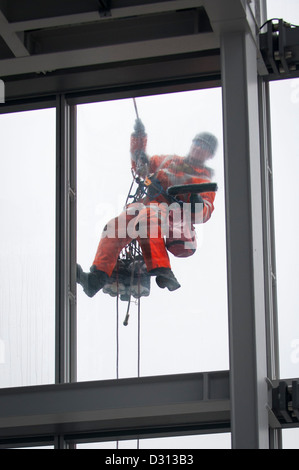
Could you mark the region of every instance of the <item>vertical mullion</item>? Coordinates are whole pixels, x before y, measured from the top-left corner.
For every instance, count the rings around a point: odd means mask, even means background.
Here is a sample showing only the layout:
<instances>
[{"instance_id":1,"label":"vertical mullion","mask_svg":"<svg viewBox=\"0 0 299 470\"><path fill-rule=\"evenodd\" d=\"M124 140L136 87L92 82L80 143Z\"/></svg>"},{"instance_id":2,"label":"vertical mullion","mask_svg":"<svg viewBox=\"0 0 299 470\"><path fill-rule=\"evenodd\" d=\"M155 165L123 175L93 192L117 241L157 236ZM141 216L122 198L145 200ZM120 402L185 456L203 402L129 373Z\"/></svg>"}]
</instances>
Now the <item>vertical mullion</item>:
<instances>
[{"instance_id":1,"label":"vertical mullion","mask_svg":"<svg viewBox=\"0 0 299 470\"><path fill-rule=\"evenodd\" d=\"M263 193L263 213L264 225L263 229L264 239L265 273L265 291L266 313L267 353L267 366L268 376L272 381L280 377L279 357L278 324L277 296L276 275L276 260L275 239L274 216L273 181L272 152L270 105L269 82L259 78L259 87L260 117L261 143L261 154L262 158L261 165ZM282 434L281 429L269 429L269 441L271 449L278 449L282 448ZM260 0L261 19L260 24L264 24L267 19L267 4L266 0Z\"/></svg>"},{"instance_id":2,"label":"vertical mullion","mask_svg":"<svg viewBox=\"0 0 299 470\"><path fill-rule=\"evenodd\" d=\"M54 449L57 450L62 450L67 448L66 445L66 443L64 439L64 436L60 435L56 435L54 438Z\"/></svg>"},{"instance_id":3,"label":"vertical mullion","mask_svg":"<svg viewBox=\"0 0 299 470\"><path fill-rule=\"evenodd\" d=\"M75 199L76 173L75 157L76 151L76 129L75 124L76 118L74 108L70 108L64 95L59 95L57 99L56 112L56 342L55 379L56 383L75 381L76 363L75 345L76 341L76 278L75 274L76 218L76 203Z\"/></svg>"},{"instance_id":4,"label":"vertical mullion","mask_svg":"<svg viewBox=\"0 0 299 470\"><path fill-rule=\"evenodd\" d=\"M69 164L69 241L70 245L69 274L69 294L70 336L70 381L74 383L77 379L77 327L76 304L76 258L77 222L76 199L77 177L77 167L76 163L77 159L77 110L76 106L70 106L70 141Z\"/></svg>"},{"instance_id":5,"label":"vertical mullion","mask_svg":"<svg viewBox=\"0 0 299 470\"><path fill-rule=\"evenodd\" d=\"M67 251L66 240L66 213L67 205L66 192L67 170L66 147L66 106L64 96L57 96L56 111L56 337L55 372L55 383L63 383L67 381L66 372L65 356L66 344L66 314L67 310L66 297L67 274L66 265L66 255Z\"/></svg>"},{"instance_id":6,"label":"vertical mullion","mask_svg":"<svg viewBox=\"0 0 299 470\"><path fill-rule=\"evenodd\" d=\"M262 171L264 190L264 202L265 225L264 229L265 235L265 244L266 248L265 255L266 260L265 267L267 271L266 282L267 315L268 357L268 377L272 380L278 380L280 375L279 368L278 333L277 306L276 277L275 242L274 213L273 201L272 156L271 133L270 114L269 91L269 83L263 81L260 88L261 116L261 128L263 131L261 146L263 150L263 160Z\"/></svg>"},{"instance_id":7,"label":"vertical mullion","mask_svg":"<svg viewBox=\"0 0 299 470\"><path fill-rule=\"evenodd\" d=\"M280 377L279 365L278 336L277 301L276 280L276 259L275 238L274 215L273 183L272 150L271 122L270 101L269 82L260 77L259 82L260 123L261 139L261 151L262 159L261 163L263 194L263 200L265 248L265 254L266 284L265 288L266 294L267 325L268 349L268 376L272 381ZM261 25L267 20L267 4L266 0L260 0Z\"/></svg>"},{"instance_id":8,"label":"vertical mullion","mask_svg":"<svg viewBox=\"0 0 299 470\"><path fill-rule=\"evenodd\" d=\"M249 34L241 32L226 32L221 35L221 49L223 92L223 110L224 126L226 206L229 296L230 367L232 444L233 448L269 448L267 402L267 385L265 379L267 375L264 283L262 197L260 158L258 84L255 43Z\"/></svg>"},{"instance_id":9,"label":"vertical mullion","mask_svg":"<svg viewBox=\"0 0 299 470\"><path fill-rule=\"evenodd\" d=\"M263 133L261 137L262 161L261 170L262 168L263 200L264 224L265 269L266 318L267 346L267 363L268 377L272 380L276 380L280 378L279 355L278 324L277 295L276 276L276 261L274 215L273 182L271 125L270 110L269 83L261 80L260 87L260 119L261 123L260 127ZM282 435L280 429L270 429L270 448L275 449L282 448Z\"/></svg>"}]
</instances>

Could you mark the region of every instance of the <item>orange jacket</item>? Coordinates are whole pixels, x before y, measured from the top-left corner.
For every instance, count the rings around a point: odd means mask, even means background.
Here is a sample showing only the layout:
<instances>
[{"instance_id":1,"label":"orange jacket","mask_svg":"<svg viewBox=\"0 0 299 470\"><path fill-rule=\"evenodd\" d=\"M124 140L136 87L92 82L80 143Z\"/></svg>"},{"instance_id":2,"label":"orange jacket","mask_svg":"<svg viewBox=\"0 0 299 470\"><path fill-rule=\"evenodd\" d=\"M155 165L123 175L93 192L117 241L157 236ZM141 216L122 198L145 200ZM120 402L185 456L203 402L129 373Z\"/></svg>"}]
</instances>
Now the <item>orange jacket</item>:
<instances>
[{"instance_id":1,"label":"orange jacket","mask_svg":"<svg viewBox=\"0 0 299 470\"><path fill-rule=\"evenodd\" d=\"M192 184L198 184L211 182L212 170L204 166L197 168L187 163L185 157L174 155L155 155L148 159L148 173L153 175L161 184L164 190L173 185ZM137 161L141 154L145 155L147 140L146 135L136 137L133 133L131 139L131 156L132 168L138 175L138 170L136 165ZM204 203L203 214L203 222L209 220L214 209L215 192L200 193ZM158 202L169 202L158 190L154 198ZM190 194L178 195L179 199L184 202L190 202Z\"/></svg>"}]
</instances>

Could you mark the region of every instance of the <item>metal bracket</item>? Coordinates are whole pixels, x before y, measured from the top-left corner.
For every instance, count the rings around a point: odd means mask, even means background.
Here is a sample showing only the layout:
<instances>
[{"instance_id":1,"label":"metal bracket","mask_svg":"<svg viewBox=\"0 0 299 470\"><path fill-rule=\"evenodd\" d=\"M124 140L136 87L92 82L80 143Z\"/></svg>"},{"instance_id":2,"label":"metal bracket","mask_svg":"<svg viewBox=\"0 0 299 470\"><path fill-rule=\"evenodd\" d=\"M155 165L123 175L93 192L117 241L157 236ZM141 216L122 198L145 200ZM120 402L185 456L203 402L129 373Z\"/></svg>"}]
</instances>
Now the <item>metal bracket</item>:
<instances>
[{"instance_id":1,"label":"metal bracket","mask_svg":"<svg viewBox=\"0 0 299 470\"><path fill-rule=\"evenodd\" d=\"M260 49L269 74L279 78L286 78L286 76L293 76L299 69L299 27L286 22L282 19L279 19L277 24L276 20L268 20L261 28L267 27L267 33L260 33Z\"/></svg>"},{"instance_id":2,"label":"metal bracket","mask_svg":"<svg viewBox=\"0 0 299 470\"><path fill-rule=\"evenodd\" d=\"M299 426L299 379L295 380L292 380L291 385L284 381L279 381L277 387L273 386L272 391L272 411L282 427L295 427Z\"/></svg>"}]
</instances>

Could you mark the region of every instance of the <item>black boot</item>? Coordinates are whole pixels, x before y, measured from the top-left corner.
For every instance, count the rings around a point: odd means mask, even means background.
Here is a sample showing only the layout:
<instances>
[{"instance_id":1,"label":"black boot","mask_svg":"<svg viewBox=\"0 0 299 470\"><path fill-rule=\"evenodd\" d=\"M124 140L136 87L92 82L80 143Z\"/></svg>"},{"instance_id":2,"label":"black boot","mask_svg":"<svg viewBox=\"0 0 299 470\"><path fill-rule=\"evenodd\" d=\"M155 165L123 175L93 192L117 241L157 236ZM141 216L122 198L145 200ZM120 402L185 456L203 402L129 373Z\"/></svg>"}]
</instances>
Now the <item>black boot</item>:
<instances>
[{"instance_id":1,"label":"black boot","mask_svg":"<svg viewBox=\"0 0 299 470\"><path fill-rule=\"evenodd\" d=\"M83 272L82 267L77 264L77 282L83 287L83 291L90 297L93 297L106 283L109 277L104 271L97 270L95 266L92 266L89 273Z\"/></svg>"},{"instance_id":2,"label":"black boot","mask_svg":"<svg viewBox=\"0 0 299 470\"><path fill-rule=\"evenodd\" d=\"M166 268L160 267L162 268L156 268L150 271L149 274L151 275L155 275L156 277L156 281L157 285L161 288L163 288L167 287L169 291L173 291L181 287L181 286L175 277L171 269L170 268Z\"/></svg>"}]
</instances>

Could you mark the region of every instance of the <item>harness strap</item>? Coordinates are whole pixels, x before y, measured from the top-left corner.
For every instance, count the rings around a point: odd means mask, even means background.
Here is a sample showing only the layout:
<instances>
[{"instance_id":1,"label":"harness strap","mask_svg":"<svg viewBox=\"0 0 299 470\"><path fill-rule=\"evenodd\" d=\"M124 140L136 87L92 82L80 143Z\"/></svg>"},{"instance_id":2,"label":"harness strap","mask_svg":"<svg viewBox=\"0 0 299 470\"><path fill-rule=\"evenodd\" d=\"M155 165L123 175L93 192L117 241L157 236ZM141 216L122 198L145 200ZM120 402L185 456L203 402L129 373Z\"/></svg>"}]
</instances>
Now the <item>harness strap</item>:
<instances>
[{"instance_id":1,"label":"harness strap","mask_svg":"<svg viewBox=\"0 0 299 470\"><path fill-rule=\"evenodd\" d=\"M161 183L156 179L155 174L153 174L146 178L144 183L147 188L147 195L151 201L152 200L156 199L158 196L162 195L166 200L166 201L170 203L175 202L182 206L183 202L179 200L174 196L170 195L163 187ZM151 193L151 188L155 189L157 192L154 194Z\"/></svg>"}]
</instances>

